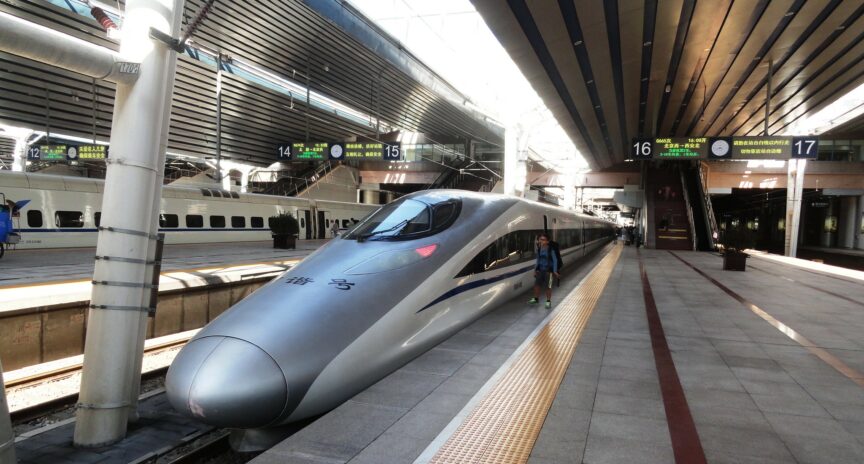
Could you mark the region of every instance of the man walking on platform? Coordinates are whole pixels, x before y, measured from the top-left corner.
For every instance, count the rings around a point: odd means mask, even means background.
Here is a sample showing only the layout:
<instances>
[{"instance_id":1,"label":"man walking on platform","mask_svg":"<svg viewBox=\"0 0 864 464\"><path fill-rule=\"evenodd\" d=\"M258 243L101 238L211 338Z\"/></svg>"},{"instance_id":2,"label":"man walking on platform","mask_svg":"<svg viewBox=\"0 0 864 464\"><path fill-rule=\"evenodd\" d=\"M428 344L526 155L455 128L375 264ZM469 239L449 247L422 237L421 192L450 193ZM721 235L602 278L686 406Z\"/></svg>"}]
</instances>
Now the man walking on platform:
<instances>
[{"instance_id":1,"label":"man walking on platform","mask_svg":"<svg viewBox=\"0 0 864 464\"><path fill-rule=\"evenodd\" d=\"M541 287L545 288L546 297L545 308L551 308L551 297L553 281L552 276L559 277L559 264L556 255L549 242L549 238L547 234L543 233L538 237L539 246L535 268L535 284L533 288L534 296L528 303L537 305Z\"/></svg>"}]
</instances>

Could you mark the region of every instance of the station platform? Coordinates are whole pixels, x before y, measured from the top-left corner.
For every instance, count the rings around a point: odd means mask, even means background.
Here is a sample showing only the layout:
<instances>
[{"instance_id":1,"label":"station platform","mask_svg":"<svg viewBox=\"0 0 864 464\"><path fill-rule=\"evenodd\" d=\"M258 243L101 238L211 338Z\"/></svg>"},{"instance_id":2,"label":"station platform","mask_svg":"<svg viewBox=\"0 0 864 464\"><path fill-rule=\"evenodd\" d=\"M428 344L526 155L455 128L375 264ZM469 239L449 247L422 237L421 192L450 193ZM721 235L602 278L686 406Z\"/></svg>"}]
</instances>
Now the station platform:
<instances>
[{"instance_id":1,"label":"station platform","mask_svg":"<svg viewBox=\"0 0 864 464\"><path fill-rule=\"evenodd\" d=\"M295 250L274 249L271 241L236 242L197 244L169 244L164 246L162 272L211 268L221 266L275 261L305 256L329 240L299 240ZM93 276L95 247L81 248L16 250L8 251L0 262L0 288L50 282L55 283L86 279Z\"/></svg>"},{"instance_id":2,"label":"station platform","mask_svg":"<svg viewBox=\"0 0 864 464\"><path fill-rule=\"evenodd\" d=\"M786 258L752 255L746 272L722 271L722 259L710 253L650 250L611 245L565 278L553 296L553 310L526 305L527 295L512 300L251 461L255 464L296 463L579 463L864 463L864 280L862 273Z\"/></svg>"}]
</instances>

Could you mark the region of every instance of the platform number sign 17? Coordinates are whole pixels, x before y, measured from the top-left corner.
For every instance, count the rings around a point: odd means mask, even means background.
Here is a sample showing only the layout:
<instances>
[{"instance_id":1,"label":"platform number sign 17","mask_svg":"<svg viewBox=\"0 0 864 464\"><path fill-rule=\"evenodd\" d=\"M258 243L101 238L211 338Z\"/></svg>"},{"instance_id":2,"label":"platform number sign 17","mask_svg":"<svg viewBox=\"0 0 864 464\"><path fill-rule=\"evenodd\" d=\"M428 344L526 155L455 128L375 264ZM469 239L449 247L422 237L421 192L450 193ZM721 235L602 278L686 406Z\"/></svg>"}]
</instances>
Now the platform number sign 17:
<instances>
[{"instance_id":1,"label":"platform number sign 17","mask_svg":"<svg viewBox=\"0 0 864 464\"><path fill-rule=\"evenodd\" d=\"M401 143L392 144L388 144L384 143L383 159L385 160L396 161L401 159Z\"/></svg>"},{"instance_id":2,"label":"platform number sign 17","mask_svg":"<svg viewBox=\"0 0 864 464\"><path fill-rule=\"evenodd\" d=\"M792 137L791 158L812 159L816 159L818 156L818 137Z\"/></svg>"},{"instance_id":3,"label":"platform number sign 17","mask_svg":"<svg viewBox=\"0 0 864 464\"><path fill-rule=\"evenodd\" d=\"M646 159L651 159L653 155L653 139L638 138L640 139L633 139L633 142L631 146L631 159L635 160Z\"/></svg>"}]
</instances>

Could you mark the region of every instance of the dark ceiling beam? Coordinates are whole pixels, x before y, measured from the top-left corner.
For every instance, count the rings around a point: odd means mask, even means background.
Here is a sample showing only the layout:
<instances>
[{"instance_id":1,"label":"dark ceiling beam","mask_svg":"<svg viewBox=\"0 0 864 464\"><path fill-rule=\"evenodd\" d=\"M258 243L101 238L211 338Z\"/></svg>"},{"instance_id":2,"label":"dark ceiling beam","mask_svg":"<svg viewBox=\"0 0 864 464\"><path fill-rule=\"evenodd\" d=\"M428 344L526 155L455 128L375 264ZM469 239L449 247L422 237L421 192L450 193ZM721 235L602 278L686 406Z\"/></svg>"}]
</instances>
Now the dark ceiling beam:
<instances>
[{"instance_id":1,"label":"dark ceiling beam","mask_svg":"<svg viewBox=\"0 0 864 464\"><path fill-rule=\"evenodd\" d=\"M529 9L524 0L506 0L514 17L518 22L523 33L529 42L537 57L572 119L589 150L589 154L582 154L592 158L595 166L602 164L597 157L598 153L585 125L579 114L574 101L568 90L558 69L544 41Z\"/></svg>"},{"instance_id":2,"label":"dark ceiling beam","mask_svg":"<svg viewBox=\"0 0 864 464\"><path fill-rule=\"evenodd\" d=\"M704 103L705 107L713 100L719 88L728 75L734 64L738 59L741 51L757 26L759 21L770 3L770 0L760 0L753 10L753 13L744 29L746 33L741 34L737 43L733 48L731 53L734 57L730 62L719 79L715 80L709 91ZM699 122L700 118L694 118L686 130L685 134L692 134ZM718 111L719 112L723 110L722 106ZM732 88L733 92L738 89Z\"/></svg>"},{"instance_id":3,"label":"dark ceiling beam","mask_svg":"<svg viewBox=\"0 0 864 464\"><path fill-rule=\"evenodd\" d=\"M838 38L853 24L864 15L864 4L863 4L837 28L817 46L813 50L796 69L793 73L789 74L784 80L774 86L774 95L776 95L804 70L809 68L810 64L815 60ZM729 131L728 134L738 134L746 124L754 118L764 114L765 103L764 102L756 108L743 122ZM839 53L835 55L835 59L845 54L861 41L864 37L864 32L861 33ZM815 72L811 72L804 84L800 87L804 87L835 61L833 58ZM783 104L775 105L771 115L780 110Z\"/></svg>"},{"instance_id":4,"label":"dark ceiling beam","mask_svg":"<svg viewBox=\"0 0 864 464\"><path fill-rule=\"evenodd\" d=\"M653 136L655 133L646 134L645 129L645 122L647 109L648 93L650 85L651 64L653 52L654 33L657 15L657 0L646 0L645 5L643 19L643 29L642 52L640 79L639 107L638 132L639 137Z\"/></svg>"},{"instance_id":5,"label":"dark ceiling beam","mask_svg":"<svg viewBox=\"0 0 864 464\"><path fill-rule=\"evenodd\" d=\"M624 99L623 62L621 48L620 21L617 1L608 1L604 3L604 9L608 38L609 49L612 66L614 84L616 96L617 110L620 132L619 148L622 155L628 152L627 148L629 145L627 138L628 131L626 121L626 113ZM610 149L610 157L613 157L614 151Z\"/></svg>"},{"instance_id":6,"label":"dark ceiling beam","mask_svg":"<svg viewBox=\"0 0 864 464\"><path fill-rule=\"evenodd\" d=\"M678 69L695 8L695 0L684 0L682 4L672 55L664 83L664 88L657 120L654 121L655 127L653 132L656 134L661 130L665 117L671 91L675 84Z\"/></svg>"},{"instance_id":7,"label":"dark ceiling beam","mask_svg":"<svg viewBox=\"0 0 864 464\"><path fill-rule=\"evenodd\" d=\"M713 37L710 42L703 50L695 66L686 91L670 131L670 135L674 135L678 132L679 124L683 119L686 110L692 101L693 96L701 79L707 63L710 59L714 51L722 30L723 26L728 18L733 4L732 0L725 0L712 6L719 11L725 10L725 14L716 14L710 28L709 37ZM701 105L701 110L695 113L694 119L701 117L707 103L706 99L707 95L707 83L703 82L703 93Z\"/></svg>"}]
</instances>

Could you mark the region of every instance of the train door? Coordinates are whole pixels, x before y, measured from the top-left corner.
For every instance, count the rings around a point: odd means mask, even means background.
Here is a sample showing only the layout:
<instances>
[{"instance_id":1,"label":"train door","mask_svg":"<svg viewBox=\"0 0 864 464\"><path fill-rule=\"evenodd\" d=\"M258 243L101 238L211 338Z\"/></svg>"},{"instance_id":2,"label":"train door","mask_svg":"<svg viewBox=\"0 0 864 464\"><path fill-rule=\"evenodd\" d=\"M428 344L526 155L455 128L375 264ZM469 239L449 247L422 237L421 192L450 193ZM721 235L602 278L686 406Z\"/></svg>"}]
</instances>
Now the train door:
<instances>
[{"instance_id":1,"label":"train door","mask_svg":"<svg viewBox=\"0 0 864 464\"><path fill-rule=\"evenodd\" d=\"M312 239L312 230L311 215L309 210L300 210L300 236L306 239Z\"/></svg>"},{"instance_id":2,"label":"train door","mask_svg":"<svg viewBox=\"0 0 864 464\"><path fill-rule=\"evenodd\" d=\"M318 210L317 213L317 219L316 223L317 229L317 238L322 239L326 238L326 229L325 212Z\"/></svg>"}]
</instances>

